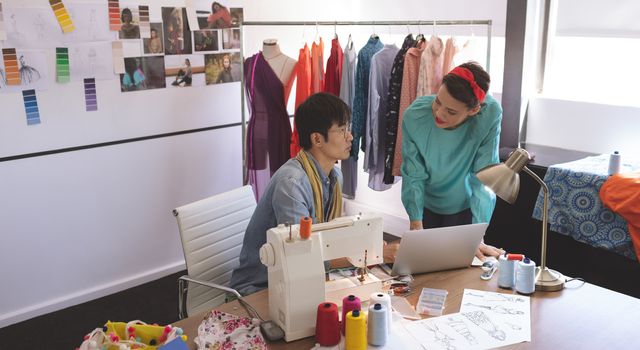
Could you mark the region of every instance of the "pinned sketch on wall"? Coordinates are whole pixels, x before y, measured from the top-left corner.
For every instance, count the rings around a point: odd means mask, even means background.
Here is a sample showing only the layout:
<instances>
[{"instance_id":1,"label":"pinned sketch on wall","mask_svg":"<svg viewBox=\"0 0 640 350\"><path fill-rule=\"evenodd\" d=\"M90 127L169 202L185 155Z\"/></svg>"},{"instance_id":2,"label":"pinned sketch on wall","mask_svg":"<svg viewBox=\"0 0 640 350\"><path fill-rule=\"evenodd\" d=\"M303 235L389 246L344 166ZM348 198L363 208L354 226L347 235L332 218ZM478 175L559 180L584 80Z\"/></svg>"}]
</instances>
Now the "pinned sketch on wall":
<instances>
[{"instance_id":1,"label":"pinned sketch on wall","mask_svg":"<svg viewBox=\"0 0 640 350\"><path fill-rule=\"evenodd\" d=\"M150 23L150 38L144 38L142 42L144 54L149 55L153 55L164 54L163 43L163 32L162 23L159 22L155 23Z\"/></svg>"},{"instance_id":2,"label":"pinned sketch on wall","mask_svg":"<svg viewBox=\"0 0 640 350\"><path fill-rule=\"evenodd\" d=\"M71 32L75 30L75 26L72 18L67 11L64 4L63 4L62 0L49 0L50 5L59 24L61 28L63 33L67 33Z\"/></svg>"},{"instance_id":3,"label":"pinned sketch on wall","mask_svg":"<svg viewBox=\"0 0 640 350\"><path fill-rule=\"evenodd\" d=\"M222 48L225 50L229 50L240 49L240 29L233 29L229 28L222 30L223 42Z\"/></svg>"},{"instance_id":4,"label":"pinned sketch on wall","mask_svg":"<svg viewBox=\"0 0 640 350\"><path fill-rule=\"evenodd\" d=\"M205 69L206 85L236 82L240 81L240 67L241 61L239 52L237 53L207 54L205 56Z\"/></svg>"},{"instance_id":5,"label":"pinned sketch on wall","mask_svg":"<svg viewBox=\"0 0 640 350\"><path fill-rule=\"evenodd\" d=\"M109 29L112 31L119 31L121 26L121 22L120 15L121 17L120 9L119 0L108 0L108 7Z\"/></svg>"},{"instance_id":6,"label":"pinned sketch on wall","mask_svg":"<svg viewBox=\"0 0 640 350\"><path fill-rule=\"evenodd\" d=\"M205 86L205 61L203 55L174 55L170 56L165 56L165 67L166 83L167 87L178 87L201 86Z\"/></svg>"},{"instance_id":7,"label":"pinned sketch on wall","mask_svg":"<svg viewBox=\"0 0 640 350\"><path fill-rule=\"evenodd\" d=\"M3 5L1 0L0 1L0 41L3 41L7 39L7 38L4 21Z\"/></svg>"},{"instance_id":8,"label":"pinned sketch on wall","mask_svg":"<svg viewBox=\"0 0 640 350\"><path fill-rule=\"evenodd\" d=\"M111 80L116 78L114 71L114 67L112 42L108 41L101 42L81 43L69 45L69 55L70 63L71 80L79 82L86 78L94 78L97 80ZM122 62L123 55L120 55L120 62ZM120 72L124 73L124 66Z\"/></svg>"},{"instance_id":9,"label":"pinned sketch on wall","mask_svg":"<svg viewBox=\"0 0 640 350\"><path fill-rule=\"evenodd\" d=\"M25 89L47 90L49 86L48 61L46 51L42 50L17 50L11 48L7 49L3 49L3 56L6 84L5 88L1 92L18 92Z\"/></svg>"},{"instance_id":10,"label":"pinned sketch on wall","mask_svg":"<svg viewBox=\"0 0 640 350\"><path fill-rule=\"evenodd\" d=\"M120 74L121 91L126 92L162 88L166 88L164 57L160 56L147 56L145 57L134 57L124 58L125 73Z\"/></svg>"},{"instance_id":11,"label":"pinned sketch on wall","mask_svg":"<svg viewBox=\"0 0 640 350\"><path fill-rule=\"evenodd\" d=\"M193 32L194 44L194 52L198 52L202 53L215 51L219 51L220 47L219 44L218 31L216 30L204 29L206 30L198 30Z\"/></svg>"},{"instance_id":12,"label":"pinned sketch on wall","mask_svg":"<svg viewBox=\"0 0 640 350\"><path fill-rule=\"evenodd\" d=\"M134 8L124 7L121 11L121 26L119 32L119 39L139 39L140 37L139 16L137 8L133 9Z\"/></svg>"},{"instance_id":13,"label":"pinned sketch on wall","mask_svg":"<svg viewBox=\"0 0 640 350\"><path fill-rule=\"evenodd\" d=\"M67 8L75 24L78 29L65 35L62 40L66 43L78 43L102 41L109 41L117 38L116 34L109 30L109 18L106 9L107 4L93 4L69 3Z\"/></svg>"},{"instance_id":14,"label":"pinned sketch on wall","mask_svg":"<svg viewBox=\"0 0 640 350\"><path fill-rule=\"evenodd\" d=\"M31 90L23 90L22 93L23 97L23 101L25 108L27 123L27 125L31 125L40 124L40 118L35 89L34 91L32 88Z\"/></svg>"},{"instance_id":15,"label":"pinned sketch on wall","mask_svg":"<svg viewBox=\"0 0 640 350\"><path fill-rule=\"evenodd\" d=\"M185 54L192 54L191 33L188 24L185 20L186 18L186 12L184 8L174 7L162 7L162 16L164 27L164 46L166 55Z\"/></svg>"},{"instance_id":16,"label":"pinned sketch on wall","mask_svg":"<svg viewBox=\"0 0 640 350\"><path fill-rule=\"evenodd\" d=\"M149 10L149 6L143 6L141 4L138 8L139 12L139 17L140 37L143 38L150 38L150 27Z\"/></svg>"}]
</instances>

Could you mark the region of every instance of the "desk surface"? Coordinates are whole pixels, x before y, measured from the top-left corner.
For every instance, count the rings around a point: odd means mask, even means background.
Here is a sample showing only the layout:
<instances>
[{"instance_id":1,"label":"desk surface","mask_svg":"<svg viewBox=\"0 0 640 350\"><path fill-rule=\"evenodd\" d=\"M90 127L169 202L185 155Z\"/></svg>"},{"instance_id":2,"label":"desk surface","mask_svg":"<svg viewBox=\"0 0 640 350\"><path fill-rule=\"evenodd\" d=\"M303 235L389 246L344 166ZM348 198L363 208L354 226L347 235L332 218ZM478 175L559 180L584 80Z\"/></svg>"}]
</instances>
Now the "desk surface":
<instances>
[{"instance_id":1,"label":"desk surface","mask_svg":"<svg viewBox=\"0 0 640 350\"><path fill-rule=\"evenodd\" d=\"M587 283L583 284L579 281L572 281L563 291L543 293L537 292L531 296L531 329L532 341L504 347L510 349L568 349L578 347L582 349L623 349L638 346L636 333L640 322L640 300ZM462 269L414 276L413 294L407 296L408 301L415 306L422 287L445 289L449 291L446 302L445 314L455 313L459 311L464 288L509 293L516 293L509 290L502 289L497 286L497 275L489 281L484 281L479 278L480 272L478 268ZM174 323L183 329L189 338L190 349L196 349L193 339L197 334L197 328L206 313L202 313ZM312 337L289 343L282 341L269 344L269 349L311 349L314 345L316 340ZM268 295L266 290L246 297L247 301L256 308L262 317L268 317ZM244 309L235 301L219 306L218 310L238 315L247 316Z\"/></svg>"}]
</instances>

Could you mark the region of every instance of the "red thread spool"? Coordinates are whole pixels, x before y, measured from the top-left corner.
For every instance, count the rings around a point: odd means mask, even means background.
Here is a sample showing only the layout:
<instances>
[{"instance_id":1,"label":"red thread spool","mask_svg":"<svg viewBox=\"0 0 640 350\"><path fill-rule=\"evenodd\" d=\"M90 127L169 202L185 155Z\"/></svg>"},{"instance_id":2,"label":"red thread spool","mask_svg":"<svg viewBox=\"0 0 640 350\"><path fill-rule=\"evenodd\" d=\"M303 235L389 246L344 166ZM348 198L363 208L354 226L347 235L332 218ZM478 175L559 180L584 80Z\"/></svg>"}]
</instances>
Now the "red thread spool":
<instances>
[{"instance_id":1,"label":"red thread spool","mask_svg":"<svg viewBox=\"0 0 640 350\"><path fill-rule=\"evenodd\" d=\"M515 260L522 261L524 259L524 255L522 254L507 254L507 260Z\"/></svg>"},{"instance_id":2,"label":"red thread spool","mask_svg":"<svg viewBox=\"0 0 640 350\"><path fill-rule=\"evenodd\" d=\"M312 221L310 217L302 217L300 220L300 226L299 231L301 239L305 240L309 238L311 234L311 229Z\"/></svg>"},{"instance_id":3,"label":"red thread spool","mask_svg":"<svg viewBox=\"0 0 640 350\"><path fill-rule=\"evenodd\" d=\"M342 312L342 316L341 320L342 324L341 326L343 335L345 333L346 321L346 314L350 311L356 310L360 310L361 308L361 303L360 299L356 296L352 295L350 295L344 298L343 299Z\"/></svg>"},{"instance_id":4,"label":"red thread spool","mask_svg":"<svg viewBox=\"0 0 640 350\"><path fill-rule=\"evenodd\" d=\"M329 302L325 302L318 305L317 311L316 328L316 341L322 346L334 346L338 344L341 338L340 327L340 323L338 317L338 307L336 304Z\"/></svg>"}]
</instances>

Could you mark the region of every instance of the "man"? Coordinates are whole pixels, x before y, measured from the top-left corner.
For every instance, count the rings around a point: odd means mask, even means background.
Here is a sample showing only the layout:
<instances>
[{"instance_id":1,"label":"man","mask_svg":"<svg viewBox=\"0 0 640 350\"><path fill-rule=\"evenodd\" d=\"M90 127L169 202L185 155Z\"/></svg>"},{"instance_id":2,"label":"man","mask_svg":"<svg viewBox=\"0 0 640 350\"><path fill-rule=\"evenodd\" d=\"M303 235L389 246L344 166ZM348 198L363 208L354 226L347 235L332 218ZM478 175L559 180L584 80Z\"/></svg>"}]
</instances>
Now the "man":
<instances>
[{"instance_id":1,"label":"man","mask_svg":"<svg viewBox=\"0 0 640 350\"><path fill-rule=\"evenodd\" d=\"M293 224L298 223L301 217L310 216L314 223L326 222L340 216L342 211L341 172L335 165L336 161L347 159L351 152L350 112L348 106L336 96L325 93L318 93L311 96L297 108L295 121L302 149L295 158L290 159L276 171L259 202L247 228L240 257L240 266L233 271L230 286L244 295L250 294L267 287L267 268L259 260L259 249L266 241L266 231L280 224L288 223ZM392 260L397 249L397 244L385 245L385 260ZM342 263L334 260L331 264Z\"/></svg>"}]
</instances>

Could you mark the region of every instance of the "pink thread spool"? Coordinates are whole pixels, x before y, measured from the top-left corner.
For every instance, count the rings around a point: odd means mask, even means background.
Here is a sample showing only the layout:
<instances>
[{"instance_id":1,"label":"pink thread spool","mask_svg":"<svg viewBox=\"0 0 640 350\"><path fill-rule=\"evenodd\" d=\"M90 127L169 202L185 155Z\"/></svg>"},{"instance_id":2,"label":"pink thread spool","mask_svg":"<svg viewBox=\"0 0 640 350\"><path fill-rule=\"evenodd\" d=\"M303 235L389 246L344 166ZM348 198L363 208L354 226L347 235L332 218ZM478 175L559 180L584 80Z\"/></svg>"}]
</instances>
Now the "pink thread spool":
<instances>
[{"instance_id":1,"label":"pink thread spool","mask_svg":"<svg viewBox=\"0 0 640 350\"><path fill-rule=\"evenodd\" d=\"M342 312L342 316L341 320L342 324L342 333L345 334L346 318L346 314L350 311L356 310L360 310L361 308L361 301L357 296L353 295L349 295L343 299Z\"/></svg>"}]
</instances>

